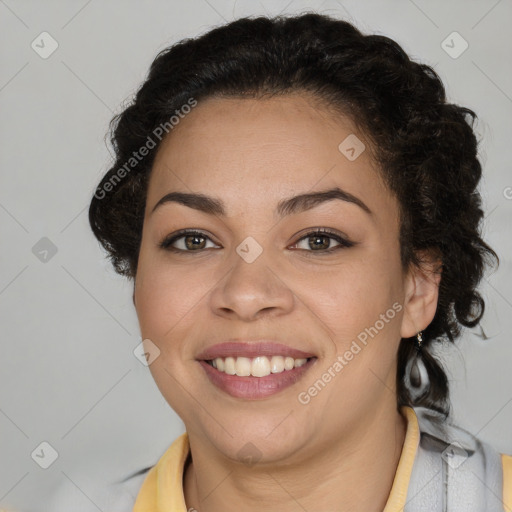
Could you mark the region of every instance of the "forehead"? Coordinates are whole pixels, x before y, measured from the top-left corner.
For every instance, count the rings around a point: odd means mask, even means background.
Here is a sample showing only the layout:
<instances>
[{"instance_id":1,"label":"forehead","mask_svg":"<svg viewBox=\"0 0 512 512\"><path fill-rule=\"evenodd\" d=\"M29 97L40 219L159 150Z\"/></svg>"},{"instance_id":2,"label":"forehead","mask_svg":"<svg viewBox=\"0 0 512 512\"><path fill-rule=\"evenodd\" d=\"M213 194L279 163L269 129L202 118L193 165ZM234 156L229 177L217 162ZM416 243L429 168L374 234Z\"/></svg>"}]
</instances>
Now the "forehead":
<instances>
[{"instance_id":1,"label":"forehead","mask_svg":"<svg viewBox=\"0 0 512 512\"><path fill-rule=\"evenodd\" d=\"M285 196L338 186L359 197L365 202L385 202L391 199L371 156L365 136L354 125L349 118L324 107L307 94L291 94L264 99L212 98L202 101L174 127L161 144L153 166L148 192L148 208L169 191L198 192L225 198L226 204L245 201L247 207L251 196L263 201L260 192L265 192L265 200L277 201ZM366 148L354 159L349 159L344 151L347 144L359 152L365 144Z\"/></svg>"}]
</instances>

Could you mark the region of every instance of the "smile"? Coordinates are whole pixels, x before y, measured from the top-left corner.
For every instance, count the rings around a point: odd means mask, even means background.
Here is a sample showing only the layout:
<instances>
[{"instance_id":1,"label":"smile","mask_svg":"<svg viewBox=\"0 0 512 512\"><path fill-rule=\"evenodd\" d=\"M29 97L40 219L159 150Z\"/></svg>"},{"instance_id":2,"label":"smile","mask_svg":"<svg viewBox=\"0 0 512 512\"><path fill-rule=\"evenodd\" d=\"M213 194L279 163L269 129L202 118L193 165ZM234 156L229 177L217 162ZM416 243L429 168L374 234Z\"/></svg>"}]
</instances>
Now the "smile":
<instances>
[{"instance_id":1,"label":"smile","mask_svg":"<svg viewBox=\"0 0 512 512\"><path fill-rule=\"evenodd\" d=\"M268 357L261 356L252 359L241 357L218 358L207 361L203 360L199 361L209 380L216 388L233 397L248 400L254 400L263 399L274 395L298 382L316 361L316 357L296 359L279 356ZM265 373L265 375L257 376L252 375L253 370L257 374ZM237 367L240 372L249 375L238 375ZM276 372L272 373L272 364ZM234 370L234 374L226 373ZM223 370L218 367L224 365ZM269 367L270 371L266 373Z\"/></svg>"},{"instance_id":2,"label":"smile","mask_svg":"<svg viewBox=\"0 0 512 512\"><path fill-rule=\"evenodd\" d=\"M214 345L209 347L196 356L196 360L200 364L209 380L216 388L233 397L253 400L265 398L275 394L295 384L309 369L317 360L317 356L309 351L303 351L288 344L286 345L273 340L262 339L256 340L243 340L237 339Z\"/></svg>"}]
</instances>

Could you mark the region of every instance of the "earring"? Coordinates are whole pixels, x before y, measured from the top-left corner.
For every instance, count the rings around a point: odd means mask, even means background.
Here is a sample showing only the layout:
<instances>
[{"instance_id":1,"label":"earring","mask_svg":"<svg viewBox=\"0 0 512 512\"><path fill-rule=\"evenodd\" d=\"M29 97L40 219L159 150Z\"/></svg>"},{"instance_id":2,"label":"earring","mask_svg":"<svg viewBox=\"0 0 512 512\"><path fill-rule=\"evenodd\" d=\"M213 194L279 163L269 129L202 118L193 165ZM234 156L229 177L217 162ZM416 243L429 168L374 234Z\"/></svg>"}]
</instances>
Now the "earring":
<instances>
[{"instance_id":1,"label":"earring","mask_svg":"<svg viewBox=\"0 0 512 512\"><path fill-rule=\"evenodd\" d=\"M404 381L405 385L408 390L413 402L415 402L424 396L428 391L430 387L430 383L428 373L422 355L422 344L423 340L422 335L422 331L418 331L417 336L416 353L408 362L405 369Z\"/></svg>"}]
</instances>

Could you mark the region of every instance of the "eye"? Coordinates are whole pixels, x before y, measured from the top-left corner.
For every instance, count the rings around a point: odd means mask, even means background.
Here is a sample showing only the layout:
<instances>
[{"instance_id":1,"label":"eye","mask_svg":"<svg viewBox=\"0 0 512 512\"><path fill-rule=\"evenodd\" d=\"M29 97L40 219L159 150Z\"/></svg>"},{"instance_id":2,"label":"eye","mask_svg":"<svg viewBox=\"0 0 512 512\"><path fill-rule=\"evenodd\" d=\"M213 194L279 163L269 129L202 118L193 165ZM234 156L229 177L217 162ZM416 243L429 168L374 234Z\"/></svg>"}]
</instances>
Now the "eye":
<instances>
[{"instance_id":1,"label":"eye","mask_svg":"<svg viewBox=\"0 0 512 512\"><path fill-rule=\"evenodd\" d=\"M213 243L207 235L201 231L191 230L182 230L167 237L158 244L160 248L176 252L199 252L206 247L207 240Z\"/></svg>"},{"instance_id":2,"label":"eye","mask_svg":"<svg viewBox=\"0 0 512 512\"><path fill-rule=\"evenodd\" d=\"M318 228L317 230L309 232L291 247L294 248L298 246L302 243L306 246L298 249L305 250L309 252L330 253L335 251L341 249L353 246L354 243L336 233L324 228ZM338 244L331 248L331 240L335 240Z\"/></svg>"},{"instance_id":3,"label":"eye","mask_svg":"<svg viewBox=\"0 0 512 512\"><path fill-rule=\"evenodd\" d=\"M317 228L316 230L311 231L301 238L290 248L298 248L307 252L330 253L343 248L351 247L355 244L339 234L324 228ZM168 236L158 244L160 248L178 253L191 252L202 252L202 250L208 248L206 245L208 241L212 243L214 247L218 247L212 241L209 236L203 232L195 230L182 230ZM338 245L331 247L331 240L336 241ZM305 244L305 247L297 247L301 244Z\"/></svg>"}]
</instances>

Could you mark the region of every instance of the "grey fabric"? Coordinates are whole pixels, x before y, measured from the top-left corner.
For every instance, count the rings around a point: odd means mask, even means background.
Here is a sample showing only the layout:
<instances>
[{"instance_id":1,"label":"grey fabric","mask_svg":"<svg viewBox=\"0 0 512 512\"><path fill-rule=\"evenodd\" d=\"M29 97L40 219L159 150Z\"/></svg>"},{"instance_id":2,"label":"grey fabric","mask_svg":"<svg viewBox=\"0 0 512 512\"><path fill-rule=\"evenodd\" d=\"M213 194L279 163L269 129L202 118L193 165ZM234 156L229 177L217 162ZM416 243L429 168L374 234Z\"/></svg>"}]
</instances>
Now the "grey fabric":
<instances>
[{"instance_id":1,"label":"grey fabric","mask_svg":"<svg viewBox=\"0 0 512 512\"><path fill-rule=\"evenodd\" d=\"M503 475L501 455L490 446L462 429L447 423L442 415L426 408L415 408L420 430L420 442L414 463L405 506L404 512L503 512Z\"/></svg>"}]
</instances>

